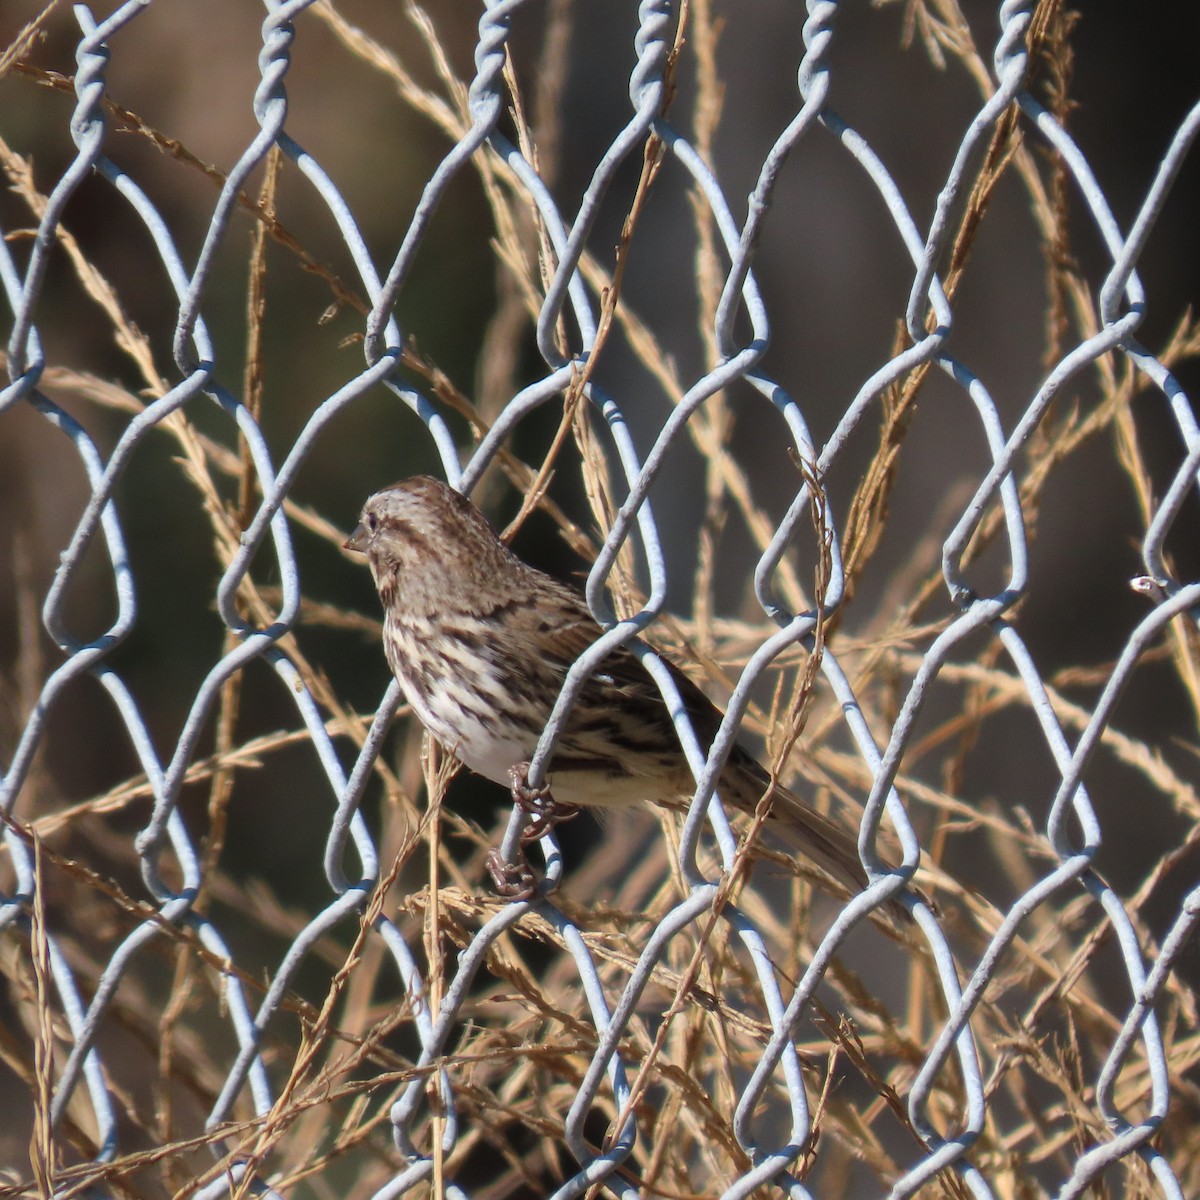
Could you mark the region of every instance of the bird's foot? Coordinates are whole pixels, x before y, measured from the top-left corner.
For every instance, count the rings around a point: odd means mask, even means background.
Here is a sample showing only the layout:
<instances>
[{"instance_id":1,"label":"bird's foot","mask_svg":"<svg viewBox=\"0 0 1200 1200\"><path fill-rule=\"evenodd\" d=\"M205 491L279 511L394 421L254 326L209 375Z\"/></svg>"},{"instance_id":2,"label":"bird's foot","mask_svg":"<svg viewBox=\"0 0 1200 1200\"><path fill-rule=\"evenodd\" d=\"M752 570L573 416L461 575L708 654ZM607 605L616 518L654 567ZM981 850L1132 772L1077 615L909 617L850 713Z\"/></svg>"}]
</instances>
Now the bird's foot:
<instances>
[{"instance_id":1,"label":"bird's foot","mask_svg":"<svg viewBox=\"0 0 1200 1200\"><path fill-rule=\"evenodd\" d=\"M497 894L513 901L522 901L531 899L537 891L537 878L522 854L522 861L514 863L505 860L498 848L492 848L487 855L485 863Z\"/></svg>"},{"instance_id":2,"label":"bird's foot","mask_svg":"<svg viewBox=\"0 0 1200 1200\"><path fill-rule=\"evenodd\" d=\"M556 801L548 784L534 789L528 782L529 763L521 763L510 768L511 792L514 805L527 815L528 823L521 833L517 862L507 861L498 848L492 848L486 859L486 866L497 893L511 900L518 901L531 899L537 892L538 880L525 855L525 847L543 837L559 824L576 816L579 810L577 806Z\"/></svg>"},{"instance_id":3,"label":"bird's foot","mask_svg":"<svg viewBox=\"0 0 1200 1200\"><path fill-rule=\"evenodd\" d=\"M558 825L575 817L579 812L578 806L556 800L551 793L549 783L536 789L530 786L528 780L529 763L521 763L510 768L511 792L514 805L522 809L531 820L520 836L524 844L538 840Z\"/></svg>"}]
</instances>

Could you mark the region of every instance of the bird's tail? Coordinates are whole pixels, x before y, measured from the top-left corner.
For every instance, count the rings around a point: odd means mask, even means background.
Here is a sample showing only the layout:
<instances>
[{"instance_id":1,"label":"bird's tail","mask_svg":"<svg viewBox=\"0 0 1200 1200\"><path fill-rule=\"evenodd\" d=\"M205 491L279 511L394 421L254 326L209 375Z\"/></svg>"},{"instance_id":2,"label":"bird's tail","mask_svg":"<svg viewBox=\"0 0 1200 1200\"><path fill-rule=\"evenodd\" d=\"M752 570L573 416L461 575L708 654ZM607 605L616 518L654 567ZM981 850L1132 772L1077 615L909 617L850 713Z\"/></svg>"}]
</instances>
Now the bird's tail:
<instances>
[{"instance_id":1,"label":"bird's tail","mask_svg":"<svg viewBox=\"0 0 1200 1200\"><path fill-rule=\"evenodd\" d=\"M763 795L771 791L770 828L833 880L852 894L863 891L869 882L859 857L856 839L842 827L816 811L783 785L774 783L753 756L738 754L736 749L721 778L721 796L743 811L753 813Z\"/></svg>"}]
</instances>

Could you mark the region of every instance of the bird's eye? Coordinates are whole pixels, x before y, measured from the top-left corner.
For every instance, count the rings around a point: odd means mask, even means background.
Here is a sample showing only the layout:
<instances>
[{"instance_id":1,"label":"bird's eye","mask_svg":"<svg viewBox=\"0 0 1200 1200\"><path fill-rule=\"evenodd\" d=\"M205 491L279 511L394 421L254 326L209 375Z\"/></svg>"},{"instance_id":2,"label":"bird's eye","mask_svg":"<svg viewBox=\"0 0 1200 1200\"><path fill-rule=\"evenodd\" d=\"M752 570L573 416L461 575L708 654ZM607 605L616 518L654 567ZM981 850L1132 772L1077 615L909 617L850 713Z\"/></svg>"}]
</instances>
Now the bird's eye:
<instances>
[{"instance_id":1,"label":"bird's eye","mask_svg":"<svg viewBox=\"0 0 1200 1200\"><path fill-rule=\"evenodd\" d=\"M379 523L378 516L374 513L367 513L364 519L364 523L371 534L373 534L377 531Z\"/></svg>"}]
</instances>

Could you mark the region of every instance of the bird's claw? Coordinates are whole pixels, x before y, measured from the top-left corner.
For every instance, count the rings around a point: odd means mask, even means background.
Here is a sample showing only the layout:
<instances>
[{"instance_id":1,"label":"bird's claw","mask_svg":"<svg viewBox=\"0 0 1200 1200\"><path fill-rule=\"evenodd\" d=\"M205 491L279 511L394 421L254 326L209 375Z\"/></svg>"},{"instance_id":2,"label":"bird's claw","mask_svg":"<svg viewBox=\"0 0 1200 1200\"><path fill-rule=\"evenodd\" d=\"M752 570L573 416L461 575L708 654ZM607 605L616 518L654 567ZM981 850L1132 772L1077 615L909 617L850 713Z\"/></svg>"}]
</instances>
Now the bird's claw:
<instances>
[{"instance_id":1,"label":"bird's claw","mask_svg":"<svg viewBox=\"0 0 1200 1200\"><path fill-rule=\"evenodd\" d=\"M538 840L558 825L575 817L579 812L578 806L555 800L548 783L533 789L528 782L529 763L520 763L510 768L511 792L514 805L526 813L531 821L522 832L521 839L524 844Z\"/></svg>"},{"instance_id":2,"label":"bird's claw","mask_svg":"<svg viewBox=\"0 0 1200 1200\"><path fill-rule=\"evenodd\" d=\"M485 862L496 892L510 901L522 901L532 899L537 888L537 879L527 862L514 863L506 861L497 848L492 848L487 855Z\"/></svg>"},{"instance_id":3,"label":"bird's claw","mask_svg":"<svg viewBox=\"0 0 1200 1200\"><path fill-rule=\"evenodd\" d=\"M578 815L578 806L555 801L548 784L533 789L528 782L529 763L521 763L510 768L511 792L514 805L526 814L529 822L520 834L519 862L507 861L499 849L494 848L488 853L485 863L497 894L514 901L529 900L537 893L538 880L525 857L525 847L549 833L555 826Z\"/></svg>"}]
</instances>

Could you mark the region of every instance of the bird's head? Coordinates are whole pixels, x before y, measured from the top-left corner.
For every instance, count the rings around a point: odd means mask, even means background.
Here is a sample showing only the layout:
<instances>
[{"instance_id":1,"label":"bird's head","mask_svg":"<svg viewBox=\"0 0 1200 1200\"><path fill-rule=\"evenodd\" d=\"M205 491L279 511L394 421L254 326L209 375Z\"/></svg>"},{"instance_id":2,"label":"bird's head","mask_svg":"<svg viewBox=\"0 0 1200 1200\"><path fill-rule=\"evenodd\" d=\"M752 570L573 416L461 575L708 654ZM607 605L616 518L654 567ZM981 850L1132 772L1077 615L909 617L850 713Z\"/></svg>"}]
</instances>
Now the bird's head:
<instances>
[{"instance_id":1,"label":"bird's head","mask_svg":"<svg viewBox=\"0 0 1200 1200\"><path fill-rule=\"evenodd\" d=\"M517 562L498 539L486 519L470 501L443 482L430 476L415 476L373 494L364 505L359 523L344 544L344 549L365 555L380 592L419 588L434 600L433 592L441 583L468 587L474 580L502 578L513 571Z\"/></svg>"}]
</instances>

